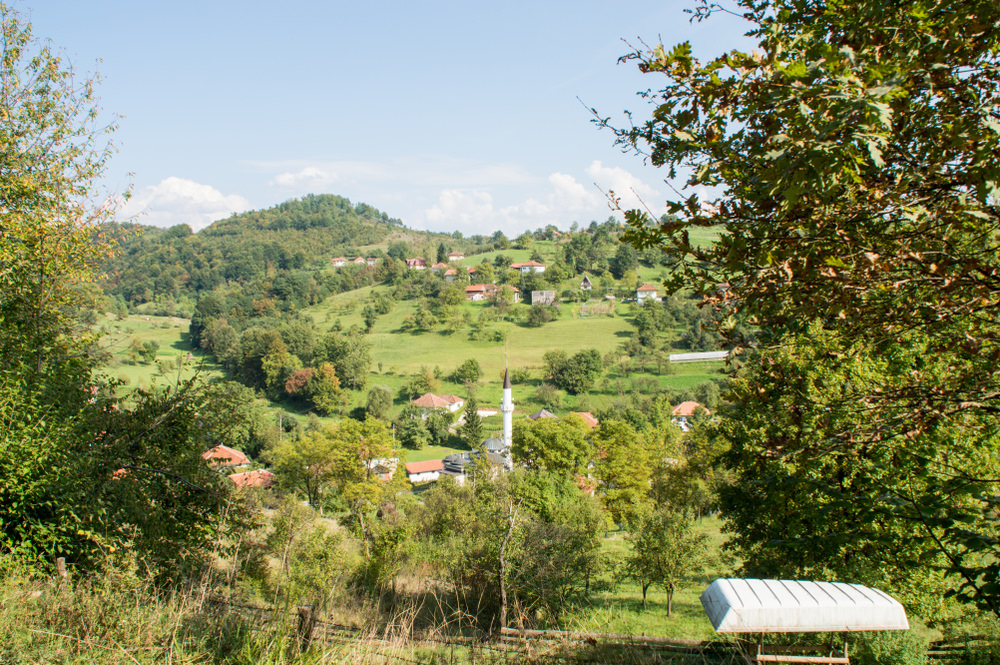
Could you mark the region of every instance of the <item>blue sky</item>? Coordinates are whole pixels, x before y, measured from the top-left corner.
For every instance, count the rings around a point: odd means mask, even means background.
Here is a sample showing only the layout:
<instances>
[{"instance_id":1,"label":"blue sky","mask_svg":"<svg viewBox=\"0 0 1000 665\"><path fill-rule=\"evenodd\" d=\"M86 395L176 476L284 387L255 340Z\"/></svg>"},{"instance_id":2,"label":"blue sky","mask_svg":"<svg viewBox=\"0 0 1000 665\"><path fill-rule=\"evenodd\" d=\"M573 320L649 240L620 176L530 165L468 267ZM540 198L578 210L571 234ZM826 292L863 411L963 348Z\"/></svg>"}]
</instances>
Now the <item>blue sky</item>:
<instances>
[{"instance_id":1,"label":"blue sky","mask_svg":"<svg viewBox=\"0 0 1000 665\"><path fill-rule=\"evenodd\" d=\"M616 60L634 45L691 41L697 55L709 56L747 43L739 20L723 16L695 25L682 10L695 0L536 2L360 2L173 0L169 3L128 0L19 0L13 6L32 22L35 34L61 49L78 72L99 72L102 109L122 117L115 138L118 148L106 178L112 190L134 189L126 211L148 225L187 223L197 230L234 212L267 207L309 193L334 193L373 205L413 228L488 234L499 228L510 236L551 223L563 229L611 215L602 191L637 192L648 207L659 213L668 192L662 172L615 148L612 135L591 125L587 106L623 122L626 108L645 118L649 111L635 92L657 86L658 80Z\"/></svg>"}]
</instances>

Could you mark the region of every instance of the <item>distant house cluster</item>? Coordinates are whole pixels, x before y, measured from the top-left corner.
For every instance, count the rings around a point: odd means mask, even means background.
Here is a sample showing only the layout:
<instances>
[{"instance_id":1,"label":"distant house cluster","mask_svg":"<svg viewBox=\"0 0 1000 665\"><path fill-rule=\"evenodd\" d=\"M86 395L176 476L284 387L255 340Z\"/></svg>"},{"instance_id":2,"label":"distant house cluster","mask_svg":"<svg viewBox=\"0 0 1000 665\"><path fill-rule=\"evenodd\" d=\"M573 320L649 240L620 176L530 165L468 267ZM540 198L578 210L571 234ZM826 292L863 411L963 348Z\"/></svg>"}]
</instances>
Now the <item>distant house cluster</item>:
<instances>
[{"instance_id":1,"label":"distant house cluster","mask_svg":"<svg viewBox=\"0 0 1000 665\"><path fill-rule=\"evenodd\" d=\"M371 267L376 265L378 260L377 257L363 257L359 256L353 259L349 259L345 257L338 257L331 259L331 263L332 267L343 267L349 265L362 265Z\"/></svg>"}]
</instances>

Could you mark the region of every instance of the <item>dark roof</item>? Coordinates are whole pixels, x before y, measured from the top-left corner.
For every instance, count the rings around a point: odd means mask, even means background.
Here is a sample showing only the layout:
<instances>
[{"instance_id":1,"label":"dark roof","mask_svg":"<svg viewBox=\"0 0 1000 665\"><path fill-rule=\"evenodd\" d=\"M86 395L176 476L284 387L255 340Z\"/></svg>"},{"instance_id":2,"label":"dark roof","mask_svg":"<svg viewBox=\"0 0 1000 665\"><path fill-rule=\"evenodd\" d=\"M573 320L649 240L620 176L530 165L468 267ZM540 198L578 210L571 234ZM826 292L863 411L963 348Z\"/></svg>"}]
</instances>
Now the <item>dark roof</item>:
<instances>
[{"instance_id":1,"label":"dark roof","mask_svg":"<svg viewBox=\"0 0 1000 665\"><path fill-rule=\"evenodd\" d=\"M506 448L502 439L492 437L486 439L482 442L482 446L489 453L501 452Z\"/></svg>"},{"instance_id":2,"label":"dark roof","mask_svg":"<svg viewBox=\"0 0 1000 665\"><path fill-rule=\"evenodd\" d=\"M509 370L505 368L505 373L504 378L503 389L508 389L512 388L509 376Z\"/></svg>"},{"instance_id":3,"label":"dark roof","mask_svg":"<svg viewBox=\"0 0 1000 665\"><path fill-rule=\"evenodd\" d=\"M528 416L529 420L536 421L543 418L555 418L556 416L544 408Z\"/></svg>"}]
</instances>

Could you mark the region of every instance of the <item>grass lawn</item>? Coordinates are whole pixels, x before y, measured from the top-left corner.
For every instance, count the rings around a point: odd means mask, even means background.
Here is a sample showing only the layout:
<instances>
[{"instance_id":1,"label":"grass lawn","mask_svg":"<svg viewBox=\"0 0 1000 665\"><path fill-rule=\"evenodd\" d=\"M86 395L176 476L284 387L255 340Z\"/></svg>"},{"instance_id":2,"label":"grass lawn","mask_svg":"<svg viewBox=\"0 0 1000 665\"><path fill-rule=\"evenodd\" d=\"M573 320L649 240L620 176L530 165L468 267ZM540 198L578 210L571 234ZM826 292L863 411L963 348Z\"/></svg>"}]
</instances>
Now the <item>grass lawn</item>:
<instances>
[{"instance_id":1,"label":"grass lawn","mask_svg":"<svg viewBox=\"0 0 1000 665\"><path fill-rule=\"evenodd\" d=\"M146 388L152 385L167 385L197 376L205 380L224 376L223 372L212 359L199 349L192 348L188 339L189 320L175 317L132 315L120 320L111 315L105 315L97 324L95 331L101 334L100 346L110 354L111 361L101 370L108 375L120 379L130 388ZM154 342L159 345L155 361L148 363L140 359L136 362L131 356L129 349L133 342Z\"/></svg>"}]
</instances>

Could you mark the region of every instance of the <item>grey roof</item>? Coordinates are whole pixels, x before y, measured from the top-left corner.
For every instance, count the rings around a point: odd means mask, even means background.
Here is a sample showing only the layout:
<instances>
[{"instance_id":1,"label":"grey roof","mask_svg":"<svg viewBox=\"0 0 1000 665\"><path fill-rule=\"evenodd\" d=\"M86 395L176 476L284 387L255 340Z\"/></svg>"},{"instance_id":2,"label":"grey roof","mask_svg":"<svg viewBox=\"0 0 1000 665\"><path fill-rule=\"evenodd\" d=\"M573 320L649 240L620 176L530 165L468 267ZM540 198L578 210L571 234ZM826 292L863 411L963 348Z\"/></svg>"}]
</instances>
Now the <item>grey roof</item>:
<instances>
[{"instance_id":1,"label":"grey roof","mask_svg":"<svg viewBox=\"0 0 1000 665\"><path fill-rule=\"evenodd\" d=\"M505 448L503 440L495 437L486 438L482 443L482 447L489 453L502 452Z\"/></svg>"},{"instance_id":2,"label":"grey roof","mask_svg":"<svg viewBox=\"0 0 1000 665\"><path fill-rule=\"evenodd\" d=\"M883 592L857 584L788 580L744 579L717 579L702 593L700 600L716 632L748 633L783 632L823 632L897 630L907 630L909 626L904 609L901 604Z\"/></svg>"},{"instance_id":3,"label":"grey roof","mask_svg":"<svg viewBox=\"0 0 1000 665\"><path fill-rule=\"evenodd\" d=\"M556 416L544 408L528 416L529 420L535 421L544 418L556 418Z\"/></svg>"}]
</instances>

